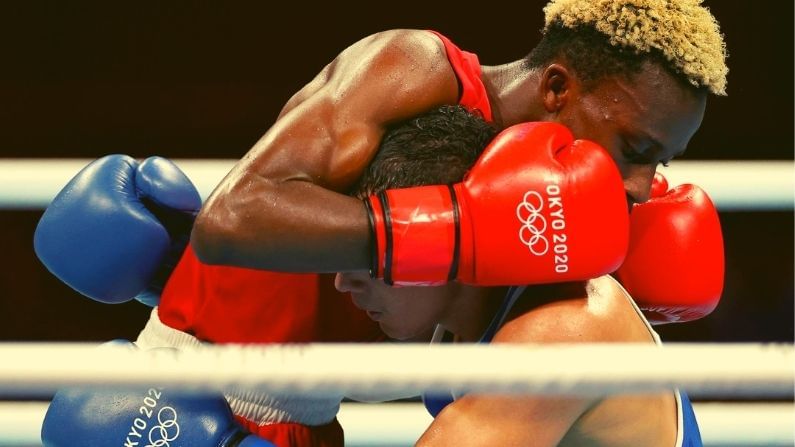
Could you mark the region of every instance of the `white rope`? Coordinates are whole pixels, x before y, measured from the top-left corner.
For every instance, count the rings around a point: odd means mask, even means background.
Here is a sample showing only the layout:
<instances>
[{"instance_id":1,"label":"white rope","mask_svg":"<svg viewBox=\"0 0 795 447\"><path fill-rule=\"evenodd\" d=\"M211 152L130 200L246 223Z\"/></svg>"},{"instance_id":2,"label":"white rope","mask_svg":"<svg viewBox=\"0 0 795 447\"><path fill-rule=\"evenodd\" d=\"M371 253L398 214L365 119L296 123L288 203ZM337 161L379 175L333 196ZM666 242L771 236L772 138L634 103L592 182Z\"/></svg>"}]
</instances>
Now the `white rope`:
<instances>
[{"instance_id":1,"label":"white rope","mask_svg":"<svg viewBox=\"0 0 795 447\"><path fill-rule=\"evenodd\" d=\"M795 443L795 409L792 403L697 403L693 404L704 446L737 447L761 446L770 447L792 447ZM345 431L345 447L381 447L413 446L433 420L422 405L413 403L367 404L348 403L342 405L338 418Z\"/></svg>"},{"instance_id":2,"label":"white rope","mask_svg":"<svg viewBox=\"0 0 795 447\"><path fill-rule=\"evenodd\" d=\"M795 187L793 162L788 161L675 161L670 168L662 168L661 172L668 176L669 184L696 183L707 191L721 210L742 210L793 209L793 194ZM92 160L86 159L0 159L0 208L23 209L41 209L46 207L52 199L75 174ZM233 160L174 159L197 186L203 198L208 196L234 164Z\"/></svg>"},{"instance_id":3,"label":"white rope","mask_svg":"<svg viewBox=\"0 0 795 447\"><path fill-rule=\"evenodd\" d=\"M499 345L428 346L423 344L325 344L246 346L214 345L184 351L164 350L142 351L116 346L73 344L0 343L0 393L15 396L37 393L51 393L59 388L72 385L149 387L156 386L184 389L227 389L237 387L273 392L328 396L379 392L417 394L423 391L452 390L459 393L474 392L597 395L656 391L681 387L694 396L792 396L794 379L795 351L792 345L726 344L672 344L661 346L642 344Z\"/></svg>"},{"instance_id":4,"label":"white rope","mask_svg":"<svg viewBox=\"0 0 795 447\"><path fill-rule=\"evenodd\" d=\"M767 447L792 446L795 442L793 423L795 419L795 410L792 403L784 402L762 403L703 403L695 402L694 408L705 447L718 446L763 446ZM413 403L396 403L374 404L342 403L338 418L345 431L345 447L411 447L433 420L421 404ZM48 406L48 402L0 402L0 447L40 446L40 429Z\"/></svg>"}]
</instances>

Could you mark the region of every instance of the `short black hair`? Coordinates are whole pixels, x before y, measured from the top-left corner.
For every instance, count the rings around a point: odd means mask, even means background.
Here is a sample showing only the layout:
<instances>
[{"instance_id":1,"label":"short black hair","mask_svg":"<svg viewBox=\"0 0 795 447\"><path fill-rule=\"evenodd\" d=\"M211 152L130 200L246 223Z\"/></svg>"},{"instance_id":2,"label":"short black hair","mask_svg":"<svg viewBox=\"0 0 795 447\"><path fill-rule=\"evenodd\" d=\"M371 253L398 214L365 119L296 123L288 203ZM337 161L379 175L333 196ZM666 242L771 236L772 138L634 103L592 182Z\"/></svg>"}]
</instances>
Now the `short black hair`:
<instances>
[{"instance_id":1,"label":"short black hair","mask_svg":"<svg viewBox=\"0 0 795 447\"><path fill-rule=\"evenodd\" d=\"M549 26L538 45L526 56L525 63L528 68L541 68L557 57L561 57L568 63L587 90L593 87L597 81L611 75L622 75L629 77L640 72L644 63L648 61L658 64L666 69L684 87L694 92L708 94L707 86L697 87L691 84L686 75L675 69L660 51L654 48L648 52L640 53L632 48L612 45L606 35L598 31L592 25L582 25L572 28L566 27L558 22Z\"/></svg>"},{"instance_id":2,"label":"short black hair","mask_svg":"<svg viewBox=\"0 0 795 447\"><path fill-rule=\"evenodd\" d=\"M482 118L470 112L462 106L443 106L390 127L383 137L378 151L358 181L350 191L350 195L362 198L390 189L437 184L452 184L461 181L496 133L496 129Z\"/></svg>"}]
</instances>

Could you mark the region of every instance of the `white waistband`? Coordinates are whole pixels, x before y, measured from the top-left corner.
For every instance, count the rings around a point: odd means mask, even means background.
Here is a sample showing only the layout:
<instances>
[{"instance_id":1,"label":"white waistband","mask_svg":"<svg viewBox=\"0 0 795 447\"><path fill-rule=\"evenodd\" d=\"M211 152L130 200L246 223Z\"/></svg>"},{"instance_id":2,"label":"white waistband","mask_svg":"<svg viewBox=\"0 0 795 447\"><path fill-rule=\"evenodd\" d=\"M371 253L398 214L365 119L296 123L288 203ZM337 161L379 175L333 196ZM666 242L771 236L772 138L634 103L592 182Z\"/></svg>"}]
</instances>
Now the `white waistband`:
<instances>
[{"instance_id":1,"label":"white waistband","mask_svg":"<svg viewBox=\"0 0 795 447\"><path fill-rule=\"evenodd\" d=\"M224 394L234 414L244 418L259 425L265 425L277 423L298 423L311 426L326 424L333 420L339 410L342 396L327 397L323 398L289 395L275 395L243 390L232 390ZM156 306L152 311L146 325L135 342L140 349L167 348L182 348L199 346L206 343L189 334L172 328L160 321Z\"/></svg>"}]
</instances>

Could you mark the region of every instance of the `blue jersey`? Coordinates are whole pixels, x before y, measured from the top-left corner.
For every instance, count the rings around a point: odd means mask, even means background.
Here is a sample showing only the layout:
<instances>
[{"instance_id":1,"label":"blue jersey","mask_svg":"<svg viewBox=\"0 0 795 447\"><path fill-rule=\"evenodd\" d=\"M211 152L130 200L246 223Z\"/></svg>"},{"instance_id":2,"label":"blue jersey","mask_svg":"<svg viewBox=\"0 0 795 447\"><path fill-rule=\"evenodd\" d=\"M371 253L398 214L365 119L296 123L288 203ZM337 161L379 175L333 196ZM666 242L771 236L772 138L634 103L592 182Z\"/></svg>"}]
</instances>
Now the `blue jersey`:
<instances>
[{"instance_id":1,"label":"blue jersey","mask_svg":"<svg viewBox=\"0 0 795 447\"><path fill-rule=\"evenodd\" d=\"M698 425L692 404L689 399L686 393L682 391L678 391L678 398L680 418L679 431L677 442L677 447L702 447L703 445Z\"/></svg>"}]
</instances>

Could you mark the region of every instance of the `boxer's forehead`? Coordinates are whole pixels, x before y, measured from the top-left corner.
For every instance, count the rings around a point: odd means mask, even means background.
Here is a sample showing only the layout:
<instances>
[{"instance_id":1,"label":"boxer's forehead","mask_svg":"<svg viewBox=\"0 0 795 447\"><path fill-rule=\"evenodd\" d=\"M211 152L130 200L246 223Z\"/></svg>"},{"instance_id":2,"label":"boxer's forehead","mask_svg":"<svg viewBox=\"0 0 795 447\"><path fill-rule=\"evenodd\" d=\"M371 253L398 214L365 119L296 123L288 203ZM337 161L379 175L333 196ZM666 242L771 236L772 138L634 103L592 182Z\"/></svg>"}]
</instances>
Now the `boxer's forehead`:
<instances>
[{"instance_id":1,"label":"boxer's forehead","mask_svg":"<svg viewBox=\"0 0 795 447\"><path fill-rule=\"evenodd\" d=\"M689 141L701 125L706 105L706 94L694 90L677 79L655 62L646 62L639 73L628 76L608 76L598 81L590 92L583 97L583 106L589 109L596 118L594 125L600 125L601 121L610 121L630 135L634 135L652 142L670 158L684 151Z\"/></svg>"}]
</instances>

